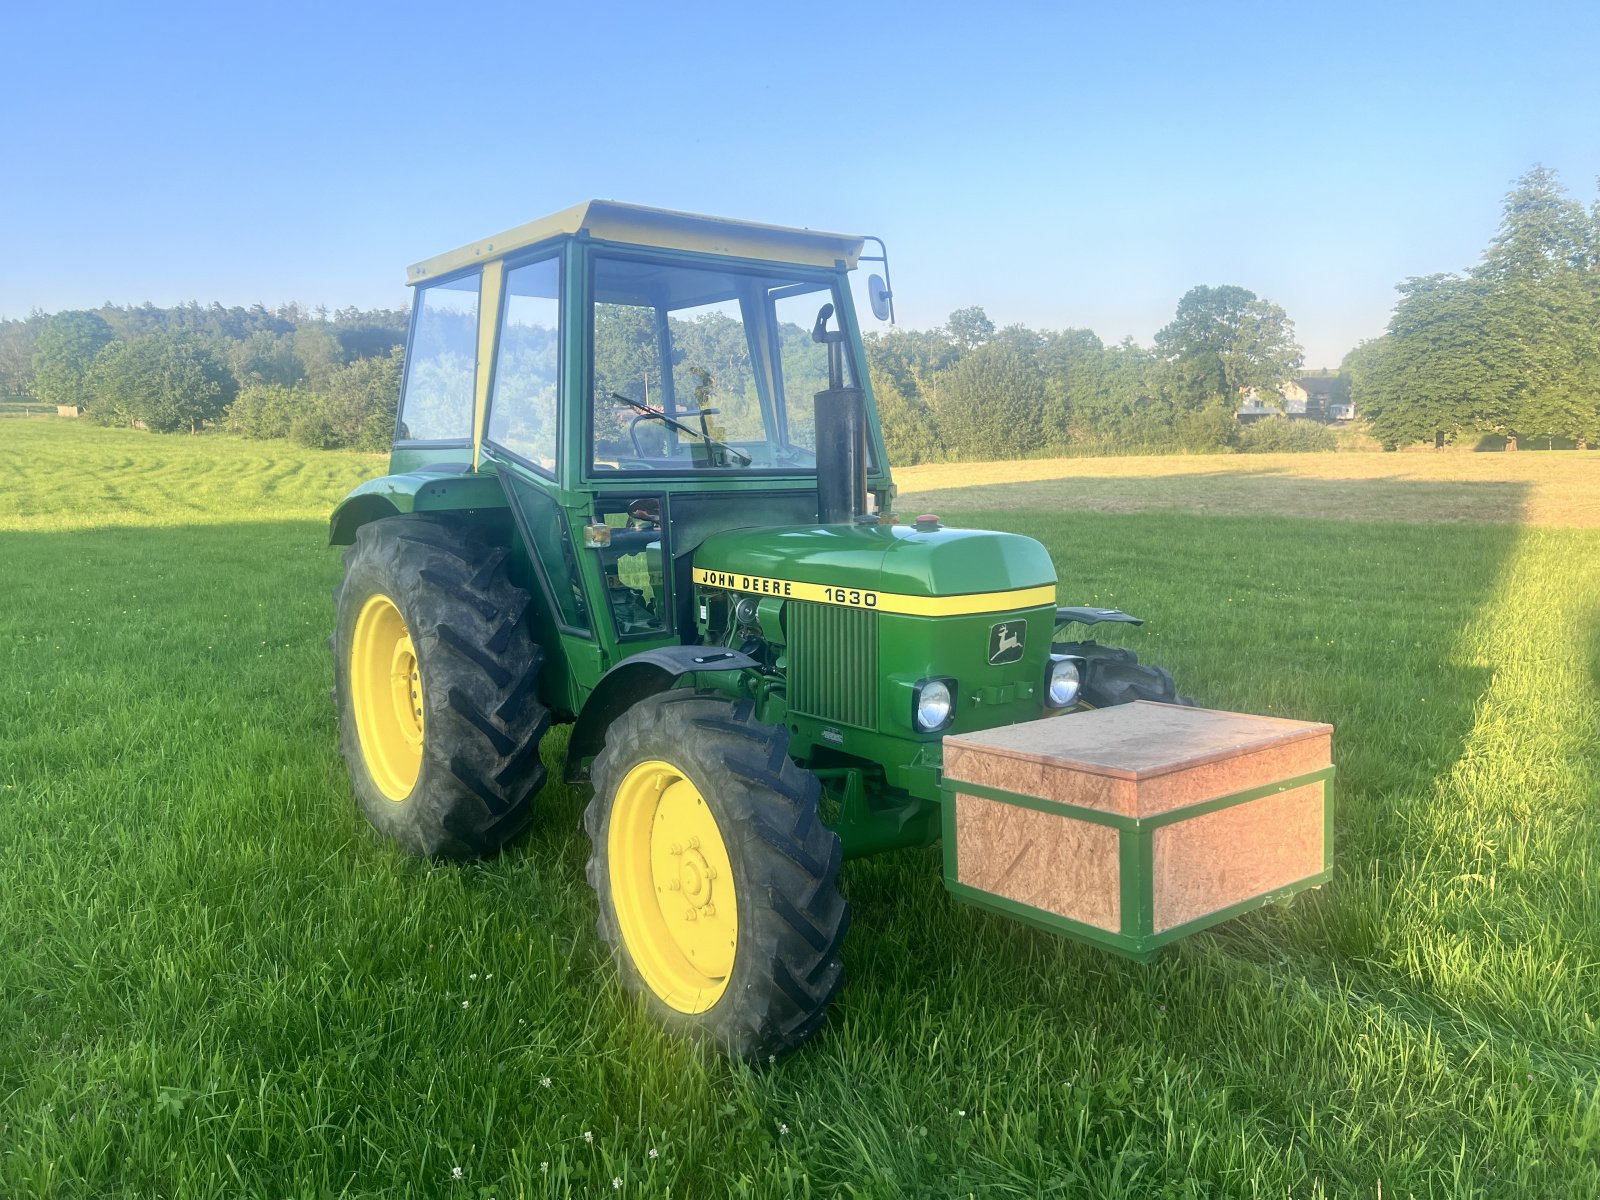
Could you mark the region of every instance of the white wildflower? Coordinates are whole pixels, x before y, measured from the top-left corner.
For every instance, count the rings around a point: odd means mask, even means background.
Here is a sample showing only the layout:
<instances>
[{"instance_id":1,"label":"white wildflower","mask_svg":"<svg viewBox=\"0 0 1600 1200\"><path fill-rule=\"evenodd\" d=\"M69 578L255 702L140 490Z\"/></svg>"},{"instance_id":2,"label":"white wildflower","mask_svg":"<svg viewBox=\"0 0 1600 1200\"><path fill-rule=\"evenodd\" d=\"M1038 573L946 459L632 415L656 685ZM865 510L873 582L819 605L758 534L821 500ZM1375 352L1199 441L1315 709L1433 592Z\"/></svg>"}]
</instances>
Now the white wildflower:
<instances>
[{"instance_id":1,"label":"white wildflower","mask_svg":"<svg viewBox=\"0 0 1600 1200\"><path fill-rule=\"evenodd\" d=\"M551 1076L545 1075L540 1078L540 1083L542 1087L548 1088L552 1087L553 1082Z\"/></svg>"},{"instance_id":2,"label":"white wildflower","mask_svg":"<svg viewBox=\"0 0 1600 1200\"><path fill-rule=\"evenodd\" d=\"M453 1166L451 1172L451 1180L460 1181L464 1179L464 1170L459 1166Z\"/></svg>"},{"instance_id":3,"label":"white wildflower","mask_svg":"<svg viewBox=\"0 0 1600 1200\"><path fill-rule=\"evenodd\" d=\"M461 1003L461 1007L464 1009L470 1008L470 1000L463 1000Z\"/></svg>"},{"instance_id":4,"label":"white wildflower","mask_svg":"<svg viewBox=\"0 0 1600 1200\"><path fill-rule=\"evenodd\" d=\"M652 1160L659 1159L659 1150L653 1147L648 1150L648 1157Z\"/></svg>"},{"instance_id":5,"label":"white wildflower","mask_svg":"<svg viewBox=\"0 0 1600 1200\"><path fill-rule=\"evenodd\" d=\"M780 1123L778 1129L780 1136L787 1136L789 1132L789 1128L786 1123Z\"/></svg>"},{"instance_id":6,"label":"white wildflower","mask_svg":"<svg viewBox=\"0 0 1600 1200\"><path fill-rule=\"evenodd\" d=\"M613 1177L612 1184L614 1190L620 1190L623 1184L621 1177Z\"/></svg>"},{"instance_id":7,"label":"white wildflower","mask_svg":"<svg viewBox=\"0 0 1600 1200\"><path fill-rule=\"evenodd\" d=\"M593 1140L593 1132L585 1130L582 1135L583 1138L586 1143L592 1144Z\"/></svg>"}]
</instances>

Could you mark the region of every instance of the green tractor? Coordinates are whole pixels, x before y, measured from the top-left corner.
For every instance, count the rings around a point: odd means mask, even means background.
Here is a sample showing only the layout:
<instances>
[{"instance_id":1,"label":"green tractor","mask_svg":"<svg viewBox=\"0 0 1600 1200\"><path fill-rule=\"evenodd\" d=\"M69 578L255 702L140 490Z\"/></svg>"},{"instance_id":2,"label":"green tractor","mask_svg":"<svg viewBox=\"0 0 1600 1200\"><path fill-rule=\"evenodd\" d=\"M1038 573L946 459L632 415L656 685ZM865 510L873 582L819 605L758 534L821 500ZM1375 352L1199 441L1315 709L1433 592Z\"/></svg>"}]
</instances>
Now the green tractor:
<instances>
[{"instance_id":1,"label":"green tractor","mask_svg":"<svg viewBox=\"0 0 1600 1200\"><path fill-rule=\"evenodd\" d=\"M838 886L842 859L932 843L941 836L943 739L1132 700L1178 701L1170 675L1123 651L1066 636L1066 626L1134 619L1110 610L1058 608L1053 562L1036 540L899 517L848 280L870 240L594 201L411 267L415 301L390 474L357 487L331 516L331 543L347 547L332 642L342 749L360 808L380 831L416 855L465 860L494 853L530 826L546 776L539 745L554 721L572 724L565 775L593 786L585 817L599 927L623 977L664 1024L752 1061L788 1053L817 1028L842 980L840 952L850 912ZM867 294L879 318L892 315L882 242Z\"/></svg>"}]
</instances>

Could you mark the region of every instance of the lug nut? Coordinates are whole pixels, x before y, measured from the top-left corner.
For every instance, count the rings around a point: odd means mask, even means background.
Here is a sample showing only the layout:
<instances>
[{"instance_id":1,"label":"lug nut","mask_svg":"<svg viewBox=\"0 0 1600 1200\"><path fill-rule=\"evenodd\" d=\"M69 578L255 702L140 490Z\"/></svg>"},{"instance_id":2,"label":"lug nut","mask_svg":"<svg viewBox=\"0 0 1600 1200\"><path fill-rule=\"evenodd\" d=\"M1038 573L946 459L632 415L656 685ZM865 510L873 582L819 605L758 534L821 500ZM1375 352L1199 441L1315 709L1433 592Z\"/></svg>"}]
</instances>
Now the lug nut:
<instances>
[{"instance_id":1,"label":"lug nut","mask_svg":"<svg viewBox=\"0 0 1600 1200\"><path fill-rule=\"evenodd\" d=\"M687 910L685 916L686 921L693 922L697 919L697 913L695 909L692 908Z\"/></svg>"}]
</instances>

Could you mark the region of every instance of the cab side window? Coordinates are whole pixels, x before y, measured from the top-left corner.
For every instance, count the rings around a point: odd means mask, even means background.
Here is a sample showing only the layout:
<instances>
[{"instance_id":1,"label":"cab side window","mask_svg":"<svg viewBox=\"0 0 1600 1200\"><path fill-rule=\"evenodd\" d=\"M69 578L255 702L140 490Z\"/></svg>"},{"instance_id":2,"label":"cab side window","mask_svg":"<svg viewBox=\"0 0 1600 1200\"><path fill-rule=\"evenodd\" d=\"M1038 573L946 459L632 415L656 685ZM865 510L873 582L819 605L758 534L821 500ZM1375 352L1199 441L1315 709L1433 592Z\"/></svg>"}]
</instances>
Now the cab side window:
<instances>
[{"instance_id":1,"label":"cab side window","mask_svg":"<svg viewBox=\"0 0 1600 1200\"><path fill-rule=\"evenodd\" d=\"M559 293L560 261L553 257L516 267L508 273L488 427L489 440L547 474L554 474L556 453L560 347Z\"/></svg>"},{"instance_id":2,"label":"cab side window","mask_svg":"<svg viewBox=\"0 0 1600 1200\"><path fill-rule=\"evenodd\" d=\"M474 274L418 288L397 441L432 442L468 442L472 441L480 285L480 276Z\"/></svg>"}]
</instances>

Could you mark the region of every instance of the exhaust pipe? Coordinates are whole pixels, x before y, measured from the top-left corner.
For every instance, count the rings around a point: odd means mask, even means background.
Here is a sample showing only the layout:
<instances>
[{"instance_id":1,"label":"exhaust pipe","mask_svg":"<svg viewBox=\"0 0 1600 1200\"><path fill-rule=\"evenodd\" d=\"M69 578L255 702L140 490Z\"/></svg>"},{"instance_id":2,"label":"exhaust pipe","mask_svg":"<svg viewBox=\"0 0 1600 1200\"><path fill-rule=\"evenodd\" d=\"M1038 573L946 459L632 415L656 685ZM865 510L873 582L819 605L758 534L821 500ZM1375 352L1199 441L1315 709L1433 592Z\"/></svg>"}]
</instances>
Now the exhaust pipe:
<instances>
[{"instance_id":1,"label":"exhaust pipe","mask_svg":"<svg viewBox=\"0 0 1600 1200\"><path fill-rule=\"evenodd\" d=\"M844 330L827 331L826 324L834 311L832 303L823 305L812 332L813 341L827 345L829 362L829 388L815 394L815 416L818 505L819 521L823 524L849 524L866 514L867 449L864 389L844 386L842 353Z\"/></svg>"}]
</instances>

